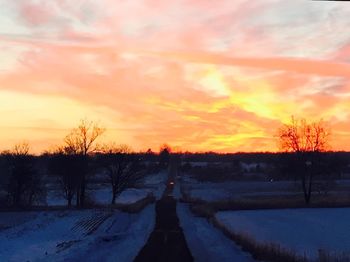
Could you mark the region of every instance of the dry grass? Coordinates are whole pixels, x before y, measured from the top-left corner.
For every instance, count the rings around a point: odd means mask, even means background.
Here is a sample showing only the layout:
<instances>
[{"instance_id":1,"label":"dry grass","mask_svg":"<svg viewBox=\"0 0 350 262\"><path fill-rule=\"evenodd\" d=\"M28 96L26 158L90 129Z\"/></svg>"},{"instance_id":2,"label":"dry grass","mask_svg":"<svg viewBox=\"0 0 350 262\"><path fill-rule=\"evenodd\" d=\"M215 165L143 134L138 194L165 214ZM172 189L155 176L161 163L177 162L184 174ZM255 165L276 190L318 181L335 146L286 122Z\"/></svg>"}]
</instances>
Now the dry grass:
<instances>
[{"instance_id":1,"label":"dry grass","mask_svg":"<svg viewBox=\"0 0 350 262\"><path fill-rule=\"evenodd\" d=\"M234 241L237 244L242 247L243 250L250 253L254 259L258 260L274 262L308 262L308 260L305 256L303 257L297 255L294 251L283 248L280 245L272 243L260 243L251 237L247 235L236 233L230 231L214 217L212 219L212 223L224 233L228 237Z\"/></svg>"},{"instance_id":2,"label":"dry grass","mask_svg":"<svg viewBox=\"0 0 350 262\"><path fill-rule=\"evenodd\" d=\"M350 253L342 252L344 253L334 253L328 252L324 250L319 250L318 255L318 262L350 262Z\"/></svg>"},{"instance_id":3,"label":"dry grass","mask_svg":"<svg viewBox=\"0 0 350 262\"><path fill-rule=\"evenodd\" d=\"M350 198L346 196L317 195L313 198L313 202L309 204L306 204L302 196L296 196L260 197L248 198L233 200L229 200L209 202L198 199L190 198L188 194L183 196L182 202L191 203L191 208L193 212L197 215L207 217L211 217L215 213L219 211L232 210L250 210L273 209L302 208L331 208L350 207Z\"/></svg>"}]
</instances>

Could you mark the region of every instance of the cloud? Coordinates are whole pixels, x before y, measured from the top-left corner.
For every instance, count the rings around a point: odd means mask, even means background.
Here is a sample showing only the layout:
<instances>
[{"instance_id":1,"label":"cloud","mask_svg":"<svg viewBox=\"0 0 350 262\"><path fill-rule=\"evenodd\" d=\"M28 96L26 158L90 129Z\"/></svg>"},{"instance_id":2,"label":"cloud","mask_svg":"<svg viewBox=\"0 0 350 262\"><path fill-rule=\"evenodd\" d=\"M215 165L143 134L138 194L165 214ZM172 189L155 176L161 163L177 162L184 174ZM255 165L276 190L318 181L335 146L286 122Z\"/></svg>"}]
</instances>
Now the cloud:
<instances>
[{"instance_id":1,"label":"cloud","mask_svg":"<svg viewBox=\"0 0 350 262\"><path fill-rule=\"evenodd\" d=\"M20 18L24 20L28 25L33 26L38 26L43 24L48 23L53 14L50 8L47 3L48 2L36 3L36 4L32 2L28 1L19 6L19 14Z\"/></svg>"},{"instance_id":2,"label":"cloud","mask_svg":"<svg viewBox=\"0 0 350 262\"><path fill-rule=\"evenodd\" d=\"M348 144L344 142L350 132L345 124L349 119L346 112L350 93L348 55L349 33L343 29L347 28L349 8L340 3L319 3L300 1L261 0L257 1L221 1L219 5L212 1L179 1L168 3L155 0L115 2L111 0L95 1L16 1L0 10L0 55L7 58L0 61L0 92L4 100L0 106L0 111L6 116L0 125L1 141L11 141L11 135L33 137L32 142L43 150L45 140L55 143L62 138L62 132L45 133L46 128L69 129L81 118L88 116L101 120L110 131L106 138L130 143L136 149L157 148L164 142L190 150L250 151L277 150L272 132L292 115L309 118L322 117L333 123L337 139L337 148L346 148Z\"/></svg>"},{"instance_id":3,"label":"cloud","mask_svg":"<svg viewBox=\"0 0 350 262\"><path fill-rule=\"evenodd\" d=\"M211 64L246 67L260 68L270 70L281 70L293 72L301 74L312 74L320 76L339 76L349 78L350 76L350 65L346 63L340 63L335 61L323 60L298 59L292 58L281 58L267 57L263 58L243 57L232 57L225 55L205 52L199 53L164 52L153 52L143 51L147 55L152 55L159 56L171 59L180 60L195 63Z\"/></svg>"}]
</instances>

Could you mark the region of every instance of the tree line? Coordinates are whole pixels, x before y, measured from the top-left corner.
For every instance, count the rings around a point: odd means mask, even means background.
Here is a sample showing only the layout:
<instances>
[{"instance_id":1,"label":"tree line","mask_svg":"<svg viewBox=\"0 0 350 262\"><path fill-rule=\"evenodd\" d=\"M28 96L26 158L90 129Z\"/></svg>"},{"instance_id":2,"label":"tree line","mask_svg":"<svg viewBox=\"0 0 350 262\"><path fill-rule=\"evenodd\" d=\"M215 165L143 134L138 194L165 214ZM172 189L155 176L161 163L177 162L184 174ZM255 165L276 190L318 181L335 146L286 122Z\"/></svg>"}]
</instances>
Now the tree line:
<instances>
[{"instance_id":1,"label":"tree line","mask_svg":"<svg viewBox=\"0 0 350 262\"><path fill-rule=\"evenodd\" d=\"M2 152L0 159L0 165L2 176L0 182L3 186L7 195L3 201L3 205L16 207L26 207L45 198L45 187L46 181L44 181L45 173L55 177L59 183L62 194L66 201L68 207L74 206L79 207L86 207L87 188L88 178L97 173L101 173L106 177L111 189L111 204L115 204L117 196L125 189L140 179L148 172L155 172L162 168L166 167L170 152L169 148L163 148L159 156L150 151L146 153L134 153L128 145L112 143L106 144L98 144L98 140L105 131L98 123L86 120L81 120L80 124L69 133L64 139L63 144L50 152L46 152L40 156L35 156L30 153L30 148L28 143L21 143L14 146L13 149ZM145 167L144 161L148 159L156 160L157 165Z\"/></svg>"},{"instance_id":2,"label":"tree line","mask_svg":"<svg viewBox=\"0 0 350 262\"><path fill-rule=\"evenodd\" d=\"M183 163L188 163L181 167L185 173L189 170L191 161L195 162L200 161L211 163L220 162L232 163L232 167L238 170L240 161L271 164L276 167L272 173L278 170L276 178L293 177L300 180L305 202L310 204L315 178L326 178L339 174L341 170L347 167L349 155L345 152L329 152L330 128L322 121L308 122L304 119L296 119L292 117L291 122L282 126L278 131L277 140L280 146L281 152L277 153L248 153L220 154L213 152L198 153L184 152L171 152L171 147L165 144L160 149L160 153L156 154L150 150L143 153L134 153L128 145L112 143L102 145L97 142L105 131L98 123L86 120L81 120L80 124L70 132L63 140L63 144L50 152L45 153L40 156L34 156L29 153L29 144L23 143L15 145L13 149L1 153L0 160L0 167L1 171L0 184L4 187L7 194L5 204L16 207L29 206L44 197L45 189L43 178L45 173L52 175L58 180L60 187L69 207L73 206L82 207L86 206L86 195L88 179L97 173L103 173L111 187L111 204L115 203L117 197L124 189L136 182L147 173L156 172L167 167L171 154L178 155Z\"/></svg>"}]
</instances>

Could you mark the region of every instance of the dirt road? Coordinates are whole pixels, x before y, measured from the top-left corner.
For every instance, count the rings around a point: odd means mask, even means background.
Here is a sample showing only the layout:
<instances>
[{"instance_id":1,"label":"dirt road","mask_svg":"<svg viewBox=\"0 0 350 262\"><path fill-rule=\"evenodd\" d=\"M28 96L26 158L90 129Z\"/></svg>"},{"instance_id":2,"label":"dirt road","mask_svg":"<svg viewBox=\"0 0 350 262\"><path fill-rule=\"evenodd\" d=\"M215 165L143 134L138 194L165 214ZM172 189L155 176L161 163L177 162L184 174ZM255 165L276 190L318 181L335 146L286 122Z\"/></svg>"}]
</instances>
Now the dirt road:
<instances>
[{"instance_id":1,"label":"dirt road","mask_svg":"<svg viewBox=\"0 0 350 262\"><path fill-rule=\"evenodd\" d=\"M171 262L180 261L182 262L193 261L193 258L187 245L182 229L179 225L179 220L176 211L176 200L171 196L169 196L172 190L173 185L169 183L163 197L156 204L156 223L154 231L151 234L146 244L135 259L136 262L144 261L151 262L163 261Z\"/></svg>"}]
</instances>

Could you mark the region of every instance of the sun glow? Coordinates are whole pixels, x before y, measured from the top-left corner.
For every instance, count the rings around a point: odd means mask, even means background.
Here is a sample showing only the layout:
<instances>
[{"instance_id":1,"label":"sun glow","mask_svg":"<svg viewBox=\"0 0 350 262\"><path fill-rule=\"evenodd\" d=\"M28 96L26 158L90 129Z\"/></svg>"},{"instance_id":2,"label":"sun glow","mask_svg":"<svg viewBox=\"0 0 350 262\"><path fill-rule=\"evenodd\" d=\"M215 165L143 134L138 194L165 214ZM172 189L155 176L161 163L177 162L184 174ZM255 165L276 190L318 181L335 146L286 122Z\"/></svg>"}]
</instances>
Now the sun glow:
<instances>
[{"instance_id":1,"label":"sun glow","mask_svg":"<svg viewBox=\"0 0 350 262\"><path fill-rule=\"evenodd\" d=\"M350 14L350 7L340 2L315 4L311 1L256 1L240 0L240 4L232 5L231 1L223 0L219 5L212 0L200 5L196 1L167 4L145 1L128 1L92 0L84 3L84 10L89 10L89 16L79 10L79 5L54 1L48 5L41 5L39 1L31 1L29 10L27 1L15 1L11 4L1 5L0 12L0 62L0 110L2 118L0 125L0 150L11 147L17 141L28 140L36 152L61 142L66 133L83 118L99 121L107 130L104 137L117 143L127 143L136 150L158 149L160 144L168 143L172 146L178 146L184 150L233 152L240 151L279 150L273 136L283 122L288 122L292 114L297 118L316 119L322 118L330 124L334 133L333 149L350 150L349 102L350 86L350 67L347 62L350 55L350 31L343 30ZM329 16L336 9L337 17Z\"/></svg>"},{"instance_id":2,"label":"sun glow","mask_svg":"<svg viewBox=\"0 0 350 262\"><path fill-rule=\"evenodd\" d=\"M16 92L0 91L0 100L2 120L2 124L0 127L0 141L2 149L10 148L16 143L23 141L27 141L35 146L32 149L37 152L59 145L70 130L77 125L81 119L88 118L96 121L109 128L109 130L103 139L111 139L121 135L116 124L119 116L102 106L93 106L74 100L63 97L46 95L24 94Z\"/></svg>"}]
</instances>

